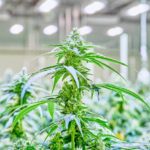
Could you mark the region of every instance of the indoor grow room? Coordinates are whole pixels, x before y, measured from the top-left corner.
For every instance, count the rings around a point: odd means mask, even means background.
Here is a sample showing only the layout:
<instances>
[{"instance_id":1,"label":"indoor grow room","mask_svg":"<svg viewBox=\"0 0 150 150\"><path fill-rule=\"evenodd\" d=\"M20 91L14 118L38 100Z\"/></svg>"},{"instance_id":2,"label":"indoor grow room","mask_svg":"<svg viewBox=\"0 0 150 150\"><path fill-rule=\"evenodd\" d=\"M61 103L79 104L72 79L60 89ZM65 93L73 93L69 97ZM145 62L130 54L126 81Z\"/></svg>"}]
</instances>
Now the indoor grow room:
<instances>
[{"instance_id":1,"label":"indoor grow room","mask_svg":"<svg viewBox=\"0 0 150 150\"><path fill-rule=\"evenodd\" d=\"M0 38L0 149L5 150L150 150L150 70L149 51L149 17L150 3L146 0L86 0L88 1L80 0L75 1L71 0L32 0L28 1L18 0L0 0L0 27L1 31Z\"/></svg>"}]
</instances>

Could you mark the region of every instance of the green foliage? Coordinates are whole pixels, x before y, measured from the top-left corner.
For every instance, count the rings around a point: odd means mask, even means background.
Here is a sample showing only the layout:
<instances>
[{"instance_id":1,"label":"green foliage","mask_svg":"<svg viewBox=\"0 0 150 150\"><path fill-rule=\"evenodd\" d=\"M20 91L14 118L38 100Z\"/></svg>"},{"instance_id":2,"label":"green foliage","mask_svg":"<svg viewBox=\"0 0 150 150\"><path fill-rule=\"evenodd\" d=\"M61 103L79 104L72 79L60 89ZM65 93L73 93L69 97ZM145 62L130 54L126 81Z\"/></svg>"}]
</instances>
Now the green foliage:
<instances>
[{"instance_id":1,"label":"green foliage","mask_svg":"<svg viewBox=\"0 0 150 150\"><path fill-rule=\"evenodd\" d=\"M54 109L55 105L54 107L54 102L50 101L52 102L48 102L48 110L50 114L50 115L52 118L53 120L54 118Z\"/></svg>"},{"instance_id":2,"label":"green foliage","mask_svg":"<svg viewBox=\"0 0 150 150\"><path fill-rule=\"evenodd\" d=\"M17 122L13 128L11 125L8 126L9 123L9 120L14 120L15 116L14 111L16 111L17 108L23 105L27 104L27 103L33 96L32 92L32 88L30 86L27 90L23 99L21 99L21 96L22 90L25 84L27 83L29 76L26 72L26 70L25 69L20 72L20 73L16 75L12 81L12 82L5 84L1 85L0 89L1 89L4 96L0 98L0 102L3 103L7 103L7 105L5 109L1 112L0 116L7 115L8 115L8 118L4 119L3 122L3 123L7 125L11 130L10 132L12 139L15 139L25 137L25 133L22 126L22 122L21 121Z\"/></svg>"},{"instance_id":3,"label":"green foliage","mask_svg":"<svg viewBox=\"0 0 150 150\"><path fill-rule=\"evenodd\" d=\"M16 150L36 150L35 145L34 145L27 141L23 140L18 140L14 145L13 149Z\"/></svg>"},{"instance_id":4,"label":"green foliage","mask_svg":"<svg viewBox=\"0 0 150 150\"><path fill-rule=\"evenodd\" d=\"M28 76L25 70L24 70L16 76L11 83L5 84L0 87L1 91L2 89L3 95L5 95L7 96L3 98L2 96L0 99L1 103L3 101L8 101L13 99L16 102L12 104L17 105L26 104L30 97L31 99L32 95L32 90L31 90L32 88L30 87L27 89L23 99L21 99L21 94L24 86L28 80L29 78L29 74Z\"/></svg>"},{"instance_id":5,"label":"green foliage","mask_svg":"<svg viewBox=\"0 0 150 150\"><path fill-rule=\"evenodd\" d=\"M135 98L136 99L140 100L140 101L146 105L149 110L150 110L150 105L146 102L145 101L139 94L137 94L134 92L128 89L121 87L111 84L107 83L103 83L105 84L97 84L96 86L101 88L105 88L116 92L120 94L127 94Z\"/></svg>"},{"instance_id":6,"label":"green foliage","mask_svg":"<svg viewBox=\"0 0 150 150\"><path fill-rule=\"evenodd\" d=\"M43 101L45 100L37 102L34 102L36 103L26 105L25 109L24 107L23 109L21 105L21 111L20 109L19 113L15 118L13 122L13 126L14 128L19 120L20 120L27 114L38 107L39 106L46 103L50 103L49 102L48 100Z\"/></svg>"},{"instance_id":7,"label":"green foliage","mask_svg":"<svg viewBox=\"0 0 150 150\"><path fill-rule=\"evenodd\" d=\"M36 121L37 120L32 120L32 123L28 122L26 118L23 121L25 114L26 114L30 111L29 110L25 112L25 108L29 106L29 104L31 105L30 101L31 102L36 99L36 94L34 93L38 92L39 94L40 87L39 89L36 85L37 92L34 88L36 87L33 85L31 85L27 88L23 99L22 100L21 95L23 88L27 82L29 78L29 76L24 68L22 71L15 76L14 77L12 81L6 84L7 83L0 85L0 91L2 92L2 96L0 96L0 104L2 109L0 111L0 138L4 140L7 140L8 137L9 141L9 142L6 141L8 144L3 146L6 148L13 143L14 143L19 140L17 139L22 139L27 140L29 135L31 136L31 134L30 132L26 133L26 128L27 130L29 126L31 128ZM4 145L1 143L5 143L5 141L3 142L4 141L0 141L0 149L2 148L1 145ZM33 119L35 116L38 117L38 113L34 113ZM33 116L30 116L30 120L32 117ZM30 110L33 110L31 108L30 106ZM24 110L22 114L22 112L21 110ZM33 104L32 104L32 108L33 108ZM44 102L43 100L42 103Z\"/></svg>"},{"instance_id":8,"label":"green foliage","mask_svg":"<svg viewBox=\"0 0 150 150\"><path fill-rule=\"evenodd\" d=\"M53 66L49 66L42 69L31 75L28 81L24 86L22 90L21 97L24 100L26 97L27 90L34 81L44 76L51 75L54 82L52 90L53 91L61 79L62 83L62 87L55 97L50 97L37 102L26 105L21 108L14 121L12 126L15 126L19 120L21 120L30 112L38 107L47 103L49 112L53 120L54 121L50 124L48 134L46 138L48 145L49 149L54 150L59 150L68 149L74 150L78 148L84 150L88 149L95 150L104 150L106 145L111 144L110 140L115 139L113 134L111 133L109 125L107 121L97 113L91 113L87 107L83 102L84 95L87 90L92 92L94 90L98 88L105 88L122 94L126 94L130 95L139 100L149 107L149 105L137 94L125 88L120 87L110 84L93 84L91 80L89 79L90 71L86 64L87 63L95 64L100 67L109 69L115 72L120 75L114 68L110 67L109 63L119 64L124 65L123 63L111 58L106 57L91 51L95 48L95 45L92 45L83 40L75 28L68 37L63 43L56 45L56 49L52 52L55 54L57 60L57 64ZM59 110L60 115L55 118L55 107Z\"/></svg>"},{"instance_id":9,"label":"green foliage","mask_svg":"<svg viewBox=\"0 0 150 150\"><path fill-rule=\"evenodd\" d=\"M25 133L22 126L22 122L20 121L18 122L17 122L15 126L13 128L11 132L12 138L17 138L15 139L25 137Z\"/></svg>"}]
</instances>

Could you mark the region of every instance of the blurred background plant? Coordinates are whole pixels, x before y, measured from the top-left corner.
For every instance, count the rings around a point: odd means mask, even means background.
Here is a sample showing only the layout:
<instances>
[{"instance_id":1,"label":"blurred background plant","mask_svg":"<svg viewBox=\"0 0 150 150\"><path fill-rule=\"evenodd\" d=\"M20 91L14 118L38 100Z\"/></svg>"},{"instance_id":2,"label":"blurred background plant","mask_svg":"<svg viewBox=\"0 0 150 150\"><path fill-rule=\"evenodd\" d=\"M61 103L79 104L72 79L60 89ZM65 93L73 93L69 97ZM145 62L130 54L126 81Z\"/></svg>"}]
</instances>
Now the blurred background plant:
<instances>
[{"instance_id":1,"label":"blurred background plant","mask_svg":"<svg viewBox=\"0 0 150 150\"><path fill-rule=\"evenodd\" d=\"M18 109L18 111L21 107L21 109L27 104L30 102L36 101L39 97L44 95L48 95L49 93L46 88L41 88L38 84L31 85L27 90L23 99L22 100L21 95L22 89L28 80L29 76L25 67L24 69L23 67L22 71L13 77L9 78L12 79L9 81L8 79L3 82L0 86L1 93L0 100L0 109L1 107L0 116L0 140L0 148L4 149L9 148L16 142L30 139L30 143L34 136L35 132L38 132L46 126L45 121L46 120L48 121L47 122L51 120L48 114L49 113L44 112L44 108L40 108L38 111L36 110L23 120L21 120L17 123L15 127L12 127L12 123L14 119L18 112L15 110ZM23 141L22 144L26 144ZM42 93L39 92L42 91ZM38 139L38 137L35 138ZM45 86L46 87L46 83Z\"/></svg>"}]
</instances>

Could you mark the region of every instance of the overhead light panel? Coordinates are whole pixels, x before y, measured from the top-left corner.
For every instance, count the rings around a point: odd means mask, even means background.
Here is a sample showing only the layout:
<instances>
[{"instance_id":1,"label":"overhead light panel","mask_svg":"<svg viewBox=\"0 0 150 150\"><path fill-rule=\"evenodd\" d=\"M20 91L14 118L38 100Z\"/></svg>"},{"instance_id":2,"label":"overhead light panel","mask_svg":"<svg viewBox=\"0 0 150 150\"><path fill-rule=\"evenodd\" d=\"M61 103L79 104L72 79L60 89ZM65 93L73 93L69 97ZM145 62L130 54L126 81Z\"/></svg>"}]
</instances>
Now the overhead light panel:
<instances>
[{"instance_id":1,"label":"overhead light panel","mask_svg":"<svg viewBox=\"0 0 150 150\"><path fill-rule=\"evenodd\" d=\"M88 5L84 8L84 13L89 14L93 14L101 10L105 7L105 3L104 3L100 1L94 1L94 2Z\"/></svg>"},{"instance_id":2,"label":"overhead light panel","mask_svg":"<svg viewBox=\"0 0 150 150\"><path fill-rule=\"evenodd\" d=\"M143 13L148 11L150 8L150 6L147 4L139 4L135 6L134 6L131 8L127 10L127 15L132 16L136 16Z\"/></svg>"},{"instance_id":3,"label":"overhead light panel","mask_svg":"<svg viewBox=\"0 0 150 150\"><path fill-rule=\"evenodd\" d=\"M0 0L0 8L3 4L3 0Z\"/></svg>"},{"instance_id":4,"label":"overhead light panel","mask_svg":"<svg viewBox=\"0 0 150 150\"><path fill-rule=\"evenodd\" d=\"M23 25L19 24L14 24L10 29L10 33L15 34L20 34L24 29Z\"/></svg>"},{"instance_id":5,"label":"overhead light panel","mask_svg":"<svg viewBox=\"0 0 150 150\"><path fill-rule=\"evenodd\" d=\"M40 12L44 13L48 13L49 12L53 9L58 5L58 2L54 0L46 0L38 7L40 8L38 8Z\"/></svg>"},{"instance_id":6,"label":"overhead light panel","mask_svg":"<svg viewBox=\"0 0 150 150\"><path fill-rule=\"evenodd\" d=\"M92 32L92 28L89 26L84 26L80 28L79 29L79 33L82 35L86 35L91 33Z\"/></svg>"},{"instance_id":7,"label":"overhead light panel","mask_svg":"<svg viewBox=\"0 0 150 150\"><path fill-rule=\"evenodd\" d=\"M108 30L107 33L109 36L115 36L119 35L123 33L123 28L122 28L118 26L116 27L114 27Z\"/></svg>"},{"instance_id":8,"label":"overhead light panel","mask_svg":"<svg viewBox=\"0 0 150 150\"><path fill-rule=\"evenodd\" d=\"M54 25L50 25L48 26L43 29L43 33L46 35L51 35L57 32L58 28Z\"/></svg>"}]
</instances>

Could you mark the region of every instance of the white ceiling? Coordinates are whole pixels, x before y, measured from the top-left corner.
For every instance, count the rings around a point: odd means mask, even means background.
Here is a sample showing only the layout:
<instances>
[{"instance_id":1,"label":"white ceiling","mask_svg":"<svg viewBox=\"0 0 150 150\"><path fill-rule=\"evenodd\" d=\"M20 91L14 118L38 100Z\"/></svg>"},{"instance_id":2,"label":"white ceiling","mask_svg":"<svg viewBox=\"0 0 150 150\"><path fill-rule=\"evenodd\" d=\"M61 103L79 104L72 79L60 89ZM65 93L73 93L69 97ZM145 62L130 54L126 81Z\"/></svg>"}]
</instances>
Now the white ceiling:
<instances>
[{"instance_id":1,"label":"white ceiling","mask_svg":"<svg viewBox=\"0 0 150 150\"><path fill-rule=\"evenodd\" d=\"M85 25L89 25L93 28L93 32L85 37L90 41L103 46L109 49L119 49L119 36L113 37L108 37L106 33L108 29L115 26L119 26L123 27L125 32L129 35L129 48L133 51L138 51L140 44L140 22L139 17L129 17L124 14L128 8L137 3L139 3L139 0L105 0L106 6L103 10L93 15L85 15L83 12L83 8L93 0L58 0L59 6L57 7L49 13L45 14L40 13L37 11L37 7L41 0L4 0L4 4L0 9L0 50L7 49L35 49L39 50L45 48L47 49L47 45L53 43L57 43L65 37L66 33L66 29L75 26L74 23L75 21L78 27ZM19 23L23 24L25 28L24 32L19 35L12 35L8 32L11 25L16 24L14 23ZM44 27L49 24L53 24L58 26L58 31L56 34L49 36L43 35L42 31ZM149 22L150 15L148 11L148 33L150 32L150 26ZM150 38L148 34L148 48L150 48ZM71 14L71 18L67 17L70 12ZM71 24L67 23L71 20ZM77 15L75 19L74 15Z\"/></svg>"}]
</instances>

